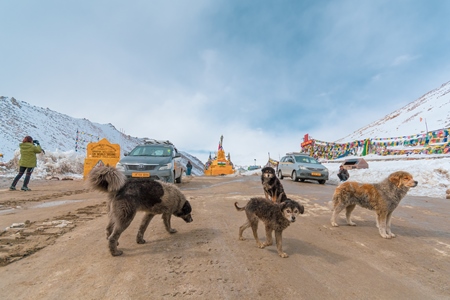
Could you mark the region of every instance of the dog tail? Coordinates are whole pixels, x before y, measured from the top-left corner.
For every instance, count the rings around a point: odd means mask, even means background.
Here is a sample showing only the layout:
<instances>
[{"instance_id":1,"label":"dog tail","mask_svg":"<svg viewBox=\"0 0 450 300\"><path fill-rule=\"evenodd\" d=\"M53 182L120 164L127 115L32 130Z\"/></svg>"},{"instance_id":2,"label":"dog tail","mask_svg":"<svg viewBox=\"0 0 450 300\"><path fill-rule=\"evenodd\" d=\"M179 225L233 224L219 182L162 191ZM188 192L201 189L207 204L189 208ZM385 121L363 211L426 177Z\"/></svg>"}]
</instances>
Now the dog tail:
<instances>
[{"instance_id":1,"label":"dog tail","mask_svg":"<svg viewBox=\"0 0 450 300\"><path fill-rule=\"evenodd\" d=\"M99 166L93 168L89 174L88 179L88 183L91 188L98 191L103 192L117 192L125 185L126 179L125 175L124 175L113 167L105 166Z\"/></svg>"},{"instance_id":2,"label":"dog tail","mask_svg":"<svg viewBox=\"0 0 450 300\"><path fill-rule=\"evenodd\" d=\"M235 202L234 205L237 211L241 211L245 210L245 207L242 207L242 208L237 205L238 203L239 202Z\"/></svg>"},{"instance_id":3,"label":"dog tail","mask_svg":"<svg viewBox=\"0 0 450 300\"><path fill-rule=\"evenodd\" d=\"M327 205L330 210L334 210L334 205L333 200L326 202Z\"/></svg>"}]
</instances>

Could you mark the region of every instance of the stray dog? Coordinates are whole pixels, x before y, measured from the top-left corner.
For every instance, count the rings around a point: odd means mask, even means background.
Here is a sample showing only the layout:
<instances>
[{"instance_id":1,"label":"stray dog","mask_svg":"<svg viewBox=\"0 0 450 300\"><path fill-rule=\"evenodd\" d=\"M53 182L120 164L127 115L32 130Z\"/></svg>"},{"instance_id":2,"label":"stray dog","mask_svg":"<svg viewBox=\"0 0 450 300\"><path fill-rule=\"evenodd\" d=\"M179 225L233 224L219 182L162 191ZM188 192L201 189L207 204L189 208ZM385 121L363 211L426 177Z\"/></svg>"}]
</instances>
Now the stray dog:
<instances>
[{"instance_id":1,"label":"stray dog","mask_svg":"<svg viewBox=\"0 0 450 300\"><path fill-rule=\"evenodd\" d=\"M295 222L297 216L304 213L304 207L295 201L288 199L281 203L274 203L271 201L261 197L256 197L250 199L246 206L241 208L235 201L235 206L238 211L246 210L247 220L239 229L239 240L245 240L242 235L244 230L251 227L257 245L260 249L273 244L272 237L272 232L275 231L275 236L278 253L280 257L285 258L289 256L282 249L282 232L289 226L291 222ZM265 244L261 242L258 237L257 231L259 219L263 221L265 225L266 235L266 239Z\"/></svg>"},{"instance_id":2,"label":"stray dog","mask_svg":"<svg viewBox=\"0 0 450 300\"><path fill-rule=\"evenodd\" d=\"M336 217L345 207L346 211L347 225L355 226L356 224L351 221L351 213L354 209L356 205L375 211L377 215L377 226L382 237L388 239L396 236L391 231L391 221L392 213L404 197L411 187L417 186L418 182L413 180L413 176L406 172L400 170L389 175L386 179L379 183L373 184L360 184L356 182L345 182L336 188L333 197L333 213L331 219L331 225L337 227Z\"/></svg>"},{"instance_id":3,"label":"stray dog","mask_svg":"<svg viewBox=\"0 0 450 300\"><path fill-rule=\"evenodd\" d=\"M139 245L145 243L143 236L152 218L157 214L161 214L166 230L170 233L178 232L170 226L171 216L172 214L183 219L187 223L192 222L191 212L192 210L190 204L178 188L173 184L163 182L155 180L141 179L137 179L127 180L123 174L112 167L99 166L92 169L88 178L89 185L94 189L109 194L109 223L106 229L107 238L109 241L109 250L113 256L119 256L124 252L117 249L119 238L121 234L130 224L134 218L138 210L146 212L143 218L138 231L136 240Z\"/></svg>"},{"instance_id":4,"label":"stray dog","mask_svg":"<svg viewBox=\"0 0 450 300\"><path fill-rule=\"evenodd\" d=\"M276 203L280 203L286 200L287 198L286 194L285 194L283 186L279 180L276 175L275 169L271 167L264 167L262 170L261 179L266 199L269 199Z\"/></svg>"}]
</instances>

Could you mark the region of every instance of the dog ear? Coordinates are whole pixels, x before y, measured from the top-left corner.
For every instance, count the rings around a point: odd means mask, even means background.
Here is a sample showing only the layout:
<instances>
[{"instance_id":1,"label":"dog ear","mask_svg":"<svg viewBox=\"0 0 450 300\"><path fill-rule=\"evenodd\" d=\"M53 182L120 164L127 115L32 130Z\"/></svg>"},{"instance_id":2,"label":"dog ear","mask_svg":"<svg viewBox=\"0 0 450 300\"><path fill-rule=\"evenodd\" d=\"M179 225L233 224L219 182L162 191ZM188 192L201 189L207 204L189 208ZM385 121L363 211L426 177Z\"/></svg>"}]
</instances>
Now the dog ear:
<instances>
[{"instance_id":1,"label":"dog ear","mask_svg":"<svg viewBox=\"0 0 450 300\"><path fill-rule=\"evenodd\" d=\"M401 174L398 172L394 172L396 173L392 173L389 177L388 180L392 183L398 187L402 186L401 185Z\"/></svg>"},{"instance_id":2,"label":"dog ear","mask_svg":"<svg viewBox=\"0 0 450 300\"><path fill-rule=\"evenodd\" d=\"M174 215L178 217L180 217L188 214L192 212L192 209L190 204L188 200L187 199L180 211L175 212Z\"/></svg>"},{"instance_id":3,"label":"dog ear","mask_svg":"<svg viewBox=\"0 0 450 300\"><path fill-rule=\"evenodd\" d=\"M300 202L293 200L289 200L293 202L294 202L296 207L299 211L300 214L303 214L304 212L304 206L299 203Z\"/></svg>"},{"instance_id":4,"label":"dog ear","mask_svg":"<svg viewBox=\"0 0 450 300\"><path fill-rule=\"evenodd\" d=\"M299 206L299 210L300 214L303 214L304 212L304 206L300 204L298 204Z\"/></svg>"}]
</instances>

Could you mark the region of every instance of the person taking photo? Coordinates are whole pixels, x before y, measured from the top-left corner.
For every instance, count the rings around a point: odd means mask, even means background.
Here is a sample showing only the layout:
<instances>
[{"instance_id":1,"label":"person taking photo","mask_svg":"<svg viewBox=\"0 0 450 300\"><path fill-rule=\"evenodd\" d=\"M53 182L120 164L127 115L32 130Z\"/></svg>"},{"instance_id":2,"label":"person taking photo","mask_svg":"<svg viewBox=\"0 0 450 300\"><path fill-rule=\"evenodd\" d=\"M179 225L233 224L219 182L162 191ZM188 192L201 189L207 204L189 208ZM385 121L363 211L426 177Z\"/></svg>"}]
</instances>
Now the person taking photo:
<instances>
[{"instance_id":1,"label":"person taking photo","mask_svg":"<svg viewBox=\"0 0 450 300\"><path fill-rule=\"evenodd\" d=\"M31 136L26 136L23 140L19 145L20 151L19 168L19 172L14 179L9 189L12 191L16 191L16 185L25 172L26 173L22 188L20 189L23 191L32 191L27 187L30 181L31 175L34 169L37 165L37 161L36 154L43 152L38 140L33 140Z\"/></svg>"}]
</instances>

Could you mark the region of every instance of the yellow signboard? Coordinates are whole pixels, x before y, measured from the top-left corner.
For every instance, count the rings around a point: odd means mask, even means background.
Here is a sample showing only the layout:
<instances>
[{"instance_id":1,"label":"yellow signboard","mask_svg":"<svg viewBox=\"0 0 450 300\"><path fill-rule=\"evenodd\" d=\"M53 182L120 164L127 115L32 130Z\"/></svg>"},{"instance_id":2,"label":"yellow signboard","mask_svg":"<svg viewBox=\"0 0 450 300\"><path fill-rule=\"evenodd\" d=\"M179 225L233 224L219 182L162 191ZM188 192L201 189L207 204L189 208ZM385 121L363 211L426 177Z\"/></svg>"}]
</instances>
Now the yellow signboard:
<instances>
[{"instance_id":1,"label":"yellow signboard","mask_svg":"<svg viewBox=\"0 0 450 300\"><path fill-rule=\"evenodd\" d=\"M90 171L95 167L100 165L105 166L115 166L120 159L120 146L117 144L112 144L105 138L96 143L92 142L87 145L87 156L84 163L84 178L86 178Z\"/></svg>"}]
</instances>

